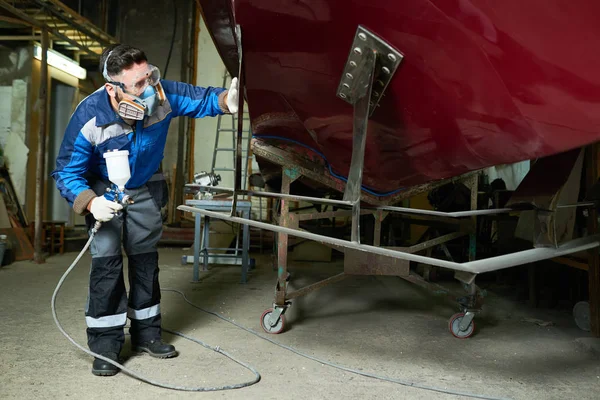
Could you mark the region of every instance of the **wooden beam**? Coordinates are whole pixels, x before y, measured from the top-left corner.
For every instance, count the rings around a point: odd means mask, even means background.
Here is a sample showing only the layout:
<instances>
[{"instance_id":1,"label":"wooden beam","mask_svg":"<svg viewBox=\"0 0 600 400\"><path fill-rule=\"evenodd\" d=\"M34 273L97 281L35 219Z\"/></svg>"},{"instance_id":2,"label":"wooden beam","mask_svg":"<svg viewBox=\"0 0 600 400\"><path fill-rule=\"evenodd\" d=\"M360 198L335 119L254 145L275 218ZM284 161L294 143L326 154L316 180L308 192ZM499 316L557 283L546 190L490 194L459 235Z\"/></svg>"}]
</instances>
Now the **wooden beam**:
<instances>
[{"instance_id":1,"label":"wooden beam","mask_svg":"<svg viewBox=\"0 0 600 400\"><path fill-rule=\"evenodd\" d=\"M41 72L41 77L39 97L39 128L37 152L36 179L35 219L34 256L35 263L44 263L45 261L42 246L43 206L42 201L44 188L46 139L48 107L47 97L48 83L48 74L47 51L49 47L49 42L48 31L44 29L42 32L42 49Z\"/></svg>"}]
</instances>

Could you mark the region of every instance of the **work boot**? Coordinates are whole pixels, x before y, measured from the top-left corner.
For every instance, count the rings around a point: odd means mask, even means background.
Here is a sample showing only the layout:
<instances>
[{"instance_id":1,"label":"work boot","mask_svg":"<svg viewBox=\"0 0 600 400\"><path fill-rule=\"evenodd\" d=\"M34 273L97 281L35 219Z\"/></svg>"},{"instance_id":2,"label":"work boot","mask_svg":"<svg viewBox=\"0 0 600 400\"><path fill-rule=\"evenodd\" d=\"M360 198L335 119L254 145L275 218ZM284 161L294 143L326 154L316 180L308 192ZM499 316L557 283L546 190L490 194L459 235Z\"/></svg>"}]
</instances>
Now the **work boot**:
<instances>
[{"instance_id":1,"label":"work boot","mask_svg":"<svg viewBox=\"0 0 600 400\"><path fill-rule=\"evenodd\" d=\"M95 357L93 364L92 373L97 376L113 376L119 372L119 368L105 361ZM105 353L100 353L102 356L112 360L118 363L118 357L116 353L112 352Z\"/></svg>"},{"instance_id":2,"label":"work boot","mask_svg":"<svg viewBox=\"0 0 600 400\"><path fill-rule=\"evenodd\" d=\"M150 355L157 358L168 358L176 356L178 354L174 346L163 342L161 339L156 339L148 341L133 346L133 352L146 352Z\"/></svg>"}]
</instances>

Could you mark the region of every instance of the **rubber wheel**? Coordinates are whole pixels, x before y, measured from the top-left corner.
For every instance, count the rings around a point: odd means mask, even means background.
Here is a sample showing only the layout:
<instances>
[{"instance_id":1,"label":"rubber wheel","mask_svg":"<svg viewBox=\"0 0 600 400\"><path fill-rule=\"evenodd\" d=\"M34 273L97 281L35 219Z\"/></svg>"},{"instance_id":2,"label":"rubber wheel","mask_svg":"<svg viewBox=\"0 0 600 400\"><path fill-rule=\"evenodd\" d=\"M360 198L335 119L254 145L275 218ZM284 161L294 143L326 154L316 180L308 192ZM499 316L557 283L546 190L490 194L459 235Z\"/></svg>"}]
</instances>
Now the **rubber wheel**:
<instances>
[{"instance_id":1,"label":"rubber wheel","mask_svg":"<svg viewBox=\"0 0 600 400\"><path fill-rule=\"evenodd\" d=\"M464 313L458 313L453 315L449 321L449 330L453 336L460 339L464 339L468 338L474 334L475 328L475 324L473 320L465 331L460 331L460 324L465 315Z\"/></svg>"},{"instance_id":2,"label":"rubber wheel","mask_svg":"<svg viewBox=\"0 0 600 400\"><path fill-rule=\"evenodd\" d=\"M270 326L269 320L273 312L273 308L269 308L263 312L260 319L260 323L264 331L271 334L279 334L284 330L285 326L285 319L284 314L280 316L279 320L275 326Z\"/></svg>"}]
</instances>

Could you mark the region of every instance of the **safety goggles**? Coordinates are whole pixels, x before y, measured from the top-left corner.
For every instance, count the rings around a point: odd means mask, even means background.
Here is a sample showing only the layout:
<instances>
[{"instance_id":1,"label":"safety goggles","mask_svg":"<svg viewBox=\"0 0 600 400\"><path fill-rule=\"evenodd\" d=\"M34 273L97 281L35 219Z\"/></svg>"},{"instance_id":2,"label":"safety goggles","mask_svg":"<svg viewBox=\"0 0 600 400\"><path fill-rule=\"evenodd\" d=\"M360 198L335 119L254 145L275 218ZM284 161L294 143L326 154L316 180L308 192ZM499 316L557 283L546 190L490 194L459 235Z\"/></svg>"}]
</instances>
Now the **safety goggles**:
<instances>
[{"instance_id":1,"label":"safety goggles","mask_svg":"<svg viewBox=\"0 0 600 400\"><path fill-rule=\"evenodd\" d=\"M146 90L148 86L156 86L160 80L160 70L155 66L148 64L148 68L144 71L138 72L127 72L119 77L119 81L112 81L108 82L118 86L127 94L134 96L138 96Z\"/></svg>"}]
</instances>

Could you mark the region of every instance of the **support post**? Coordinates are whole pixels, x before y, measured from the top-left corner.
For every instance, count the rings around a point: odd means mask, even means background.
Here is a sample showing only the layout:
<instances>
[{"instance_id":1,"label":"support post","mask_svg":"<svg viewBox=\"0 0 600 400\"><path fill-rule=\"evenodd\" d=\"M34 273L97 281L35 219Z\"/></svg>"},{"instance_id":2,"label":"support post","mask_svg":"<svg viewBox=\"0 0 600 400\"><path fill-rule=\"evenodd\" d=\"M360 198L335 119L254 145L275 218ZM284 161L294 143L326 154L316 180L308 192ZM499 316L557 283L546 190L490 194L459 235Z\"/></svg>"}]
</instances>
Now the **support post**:
<instances>
[{"instance_id":1,"label":"support post","mask_svg":"<svg viewBox=\"0 0 600 400\"><path fill-rule=\"evenodd\" d=\"M476 245L477 223L477 217L472 215L471 219L472 227L472 231L469 236L469 261L474 261L476 258ZM470 207L472 211L477 210L478 190L478 175L476 174L469 179L471 180L470 184L471 196Z\"/></svg>"},{"instance_id":2,"label":"support post","mask_svg":"<svg viewBox=\"0 0 600 400\"><path fill-rule=\"evenodd\" d=\"M600 337L600 256L598 248L589 249L589 266L588 270L589 288L590 322L590 327L592 335L596 337ZM598 157L599 147L597 143L589 146L586 152L587 158L587 185L588 191L598 180ZM598 229L598 214L595 206L589 209L588 224L588 235L593 235L597 233Z\"/></svg>"},{"instance_id":3,"label":"support post","mask_svg":"<svg viewBox=\"0 0 600 400\"><path fill-rule=\"evenodd\" d=\"M175 191L175 196L172 200L173 202L171 218L171 222L176 222L180 221L181 214L177 210L177 204L183 204L183 189L185 182L184 180L186 164L185 162L186 130L187 121L182 118L179 120L177 146L177 159L180 164L176 171L174 179ZM191 3L186 2L184 6L183 15L186 15L183 19L182 36L182 42L181 67L180 71L181 81L195 84L195 82L190 82L188 61L189 55L189 46L190 26L187 16L190 12L190 7Z\"/></svg>"},{"instance_id":4,"label":"support post","mask_svg":"<svg viewBox=\"0 0 600 400\"><path fill-rule=\"evenodd\" d=\"M383 220L387 217L388 213L381 210L377 210L375 214L373 214L373 215L375 219L374 234L374 241L373 245L376 246L380 246L381 240L381 232L382 224Z\"/></svg>"},{"instance_id":5,"label":"support post","mask_svg":"<svg viewBox=\"0 0 600 400\"><path fill-rule=\"evenodd\" d=\"M45 159L47 128L47 107L48 71L48 63L47 54L49 43L48 30L42 29L42 53L40 78L39 105L39 127L37 153L36 176L35 220L34 255L34 261L39 264L45 262L42 246L42 229L44 217L43 214L44 209L42 199L43 195L45 171Z\"/></svg>"},{"instance_id":6,"label":"support post","mask_svg":"<svg viewBox=\"0 0 600 400\"><path fill-rule=\"evenodd\" d=\"M198 53L198 46L200 30L200 10L198 1L195 1L193 6L194 14L194 21L192 29L192 56L190 61L192 73L191 82L192 85L197 85ZM193 182L195 170L195 138L196 118L188 118L189 129L188 152L188 171L187 182Z\"/></svg>"},{"instance_id":7,"label":"support post","mask_svg":"<svg viewBox=\"0 0 600 400\"><path fill-rule=\"evenodd\" d=\"M278 259L277 267L278 277L276 292L275 303L280 306L285 306L286 283L287 275L288 241L288 233L278 233L277 241ZM282 177L281 193L288 194L290 193L290 185L297 177L294 170L284 167ZM289 207L290 200L283 198L282 197L279 221L279 225L286 228L290 226Z\"/></svg>"},{"instance_id":8,"label":"support post","mask_svg":"<svg viewBox=\"0 0 600 400\"><path fill-rule=\"evenodd\" d=\"M248 225L245 223L242 229L243 233L242 247L242 274L241 283L245 284L247 281L247 273L250 268L249 261L250 234ZM244 218L250 219L251 217L249 208L244 211ZM237 245L236 247L236 254L237 252Z\"/></svg>"},{"instance_id":9,"label":"support post","mask_svg":"<svg viewBox=\"0 0 600 400\"><path fill-rule=\"evenodd\" d=\"M199 282L199 263L200 249L203 242L203 234L201 228L201 221L203 217L199 214L195 214L195 219L194 242L194 253L193 276L193 282Z\"/></svg>"},{"instance_id":10,"label":"support post","mask_svg":"<svg viewBox=\"0 0 600 400\"><path fill-rule=\"evenodd\" d=\"M236 27L236 34L238 54L238 60L239 66L238 75L239 99L237 117L238 121L236 142L235 149L235 180L231 211L231 216L235 216L236 212L237 200L238 193L241 188L242 149L242 143L244 132L243 128L244 84L243 60L241 28L239 24Z\"/></svg>"},{"instance_id":11,"label":"support post","mask_svg":"<svg viewBox=\"0 0 600 400\"><path fill-rule=\"evenodd\" d=\"M362 64L359 66L356 78L359 82L351 96L355 99L354 106L353 137L353 149L350 170L344 194L344 201L351 201L353 205L352 230L351 237L352 242L360 243L360 206L362 179L368 122L370 111L371 96L377 53L371 49L365 50Z\"/></svg>"}]
</instances>

